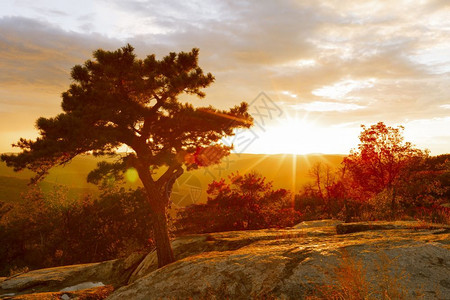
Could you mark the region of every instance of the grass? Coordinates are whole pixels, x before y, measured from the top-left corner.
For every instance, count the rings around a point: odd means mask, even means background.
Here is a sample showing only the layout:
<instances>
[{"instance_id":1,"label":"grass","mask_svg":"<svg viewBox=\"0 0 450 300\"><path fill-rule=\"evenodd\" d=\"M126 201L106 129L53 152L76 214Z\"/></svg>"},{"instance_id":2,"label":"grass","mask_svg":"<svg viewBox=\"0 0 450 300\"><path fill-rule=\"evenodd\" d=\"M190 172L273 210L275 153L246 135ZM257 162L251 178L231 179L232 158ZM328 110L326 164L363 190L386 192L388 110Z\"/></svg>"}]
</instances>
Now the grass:
<instances>
[{"instance_id":1,"label":"grass","mask_svg":"<svg viewBox=\"0 0 450 300\"><path fill-rule=\"evenodd\" d=\"M367 269L363 261L352 256L348 252L343 251L337 265L333 268L331 273L327 275L328 284L325 284L316 286L315 293L307 297L308 300L364 300L369 299L398 300L423 299L423 293L419 290L415 290L410 294L407 287L403 283L407 278L406 274L394 275L391 271L395 269L395 259L390 258L384 254L380 254L375 266L376 275L375 280L368 280ZM411 299L411 294L416 295Z\"/></svg>"},{"instance_id":2,"label":"grass","mask_svg":"<svg viewBox=\"0 0 450 300\"><path fill-rule=\"evenodd\" d=\"M345 253L342 256L337 266L333 268L331 273L327 275L327 280L331 283L317 286L316 291L313 295L307 297L308 300L325 299L331 299L336 300L340 299L351 300L370 299L370 284L367 280L365 274L366 272L362 261L356 259Z\"/></svg>"}]
</instances>

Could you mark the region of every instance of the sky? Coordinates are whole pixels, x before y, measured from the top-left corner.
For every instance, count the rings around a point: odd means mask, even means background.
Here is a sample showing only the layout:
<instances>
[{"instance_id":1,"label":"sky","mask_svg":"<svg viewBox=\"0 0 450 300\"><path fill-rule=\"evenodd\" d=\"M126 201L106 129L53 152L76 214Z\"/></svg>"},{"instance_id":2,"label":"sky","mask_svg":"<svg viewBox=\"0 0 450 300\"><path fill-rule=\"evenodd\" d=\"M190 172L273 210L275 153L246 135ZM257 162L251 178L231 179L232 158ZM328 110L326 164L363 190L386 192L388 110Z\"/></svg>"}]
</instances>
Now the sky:
<instances>
[{"instance_id":1,"label":"sky","mask_svg":"<svg viewBox=\"0 0 450 300\"><path fill-rule=\"evenodd\" d=\"M173 0L160 1L90 0L64 1L38 0L1 0L0 6L0 152L16 151L10 145L21 137L34 138L38 135L33 125L39 116L50 117L60 113L61 93L68 89L70 82L70 68L91 58L92 51L99 48L114 50L130 43L140 58L155 53L159 59L170 52L189 51L195 47L200 49L199 64L205 72L212 72L216 82L205 90L207 96L203 99L183 99L199 106L211 105L224 109L247 100L256 124L251 131L240 133L228 141L236 146L236 151L252 153L346 153L357 146L362 124L369 125L382 121L391 126L404 125L404 138L422 149L429 149L432 155L450 152L450 0L335 1L301 0L265 1L195 1Z\"/></svg>"}]
</instances>

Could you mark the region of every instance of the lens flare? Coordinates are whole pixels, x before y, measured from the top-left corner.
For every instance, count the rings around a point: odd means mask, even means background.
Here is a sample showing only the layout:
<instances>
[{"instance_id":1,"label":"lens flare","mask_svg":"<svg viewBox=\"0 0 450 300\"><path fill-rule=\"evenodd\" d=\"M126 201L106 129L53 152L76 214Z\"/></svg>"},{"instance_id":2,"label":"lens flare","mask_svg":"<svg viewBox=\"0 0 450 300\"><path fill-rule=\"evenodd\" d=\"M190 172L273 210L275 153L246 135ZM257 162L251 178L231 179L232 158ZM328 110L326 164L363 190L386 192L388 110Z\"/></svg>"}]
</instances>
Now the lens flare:
<instances>
[{"instance_id":1,"label":"lens flare","mask_svg":"<svg viewBox=\"0 0 450 300\"><path fill-rule=\"evenodd\" d=\"M125 176L126 180L132 183L136 182L138 178L138 174L136 169L134 168L130 168L125 172Z\"/></svg>"}]
</instances>

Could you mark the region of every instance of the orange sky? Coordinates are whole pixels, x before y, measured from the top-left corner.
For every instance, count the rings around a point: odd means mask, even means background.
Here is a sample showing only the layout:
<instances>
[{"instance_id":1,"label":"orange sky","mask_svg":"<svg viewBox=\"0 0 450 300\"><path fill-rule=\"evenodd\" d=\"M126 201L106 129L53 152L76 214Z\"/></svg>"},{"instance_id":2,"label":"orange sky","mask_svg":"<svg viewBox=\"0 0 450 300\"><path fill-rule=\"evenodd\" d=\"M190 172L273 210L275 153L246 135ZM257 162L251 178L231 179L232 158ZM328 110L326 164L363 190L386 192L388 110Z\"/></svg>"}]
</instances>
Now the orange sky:
<instances>
[{"instance_id":1,"label":"orange sky","mask_svg":"<svg viewBox=\"0 0 450 300\"><path fill-rule=\"evenodd\" d=\"M421 148L429 148L432 154L448 153L450 147L450 2L446 0L414 1L186 1L161 1L81 0L77 1L2 0L0 6L0 152L14 151L10 145L21 137L35 137L34 122L40 116L53 116L60 111L60 94L68 88L70 67L89 59L93 50L100 48L114 50L128 43L134 46L139 56L155 53L160 57L171 51L188 51L194 47L200 48L200 64L203 70L215 74L216 82L206 90L207 96L204 100L191 100L197 105L210 105L225 108L244 100L254 104L249 108L258 123L247 136L232 140L239 151L259 153L346 153L357 144L361 124L370 125L382 120L389 125L404 125L406 139Z\"/></svg>"}]
</instances>

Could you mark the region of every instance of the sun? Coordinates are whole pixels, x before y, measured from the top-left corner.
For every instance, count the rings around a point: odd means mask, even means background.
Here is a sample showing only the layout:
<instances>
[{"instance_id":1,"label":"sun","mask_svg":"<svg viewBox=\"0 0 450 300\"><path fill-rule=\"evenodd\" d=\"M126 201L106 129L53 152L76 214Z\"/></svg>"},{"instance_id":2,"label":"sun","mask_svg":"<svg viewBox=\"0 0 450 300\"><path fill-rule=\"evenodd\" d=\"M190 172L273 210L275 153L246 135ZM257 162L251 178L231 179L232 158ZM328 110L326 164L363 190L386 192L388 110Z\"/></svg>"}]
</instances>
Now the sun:
<instances>
[{"instance_id":1,"label":"sun","mask_svg":"<svg viewBox=\"0 0 450 300\"><path fill-rule=\"evenodd\" d=\"M294 113L275 120L272 124L268 124L249 148L247 152L251 153L270 154L294 154L303 155L316 153L325 154L341 154L346 153L356 145L358 134L359 126L355 125L347 126L346 124L328 125L322 123L320 118L313 118L308 114Z\"/></svg>"},{"instance_id":2,"label":"sun","mask_svg":"<svg viewBox=\"0 0 450 300\"><path fill-rule=\"evenodd\" d=\"M254 153L275 154L285 153L294 154L306 154L316 152L319 150L317 138L321 135L320 133L322 130L317 122L314 120L309 119L307 115L301 117L297 116L286 116L283 118L278 119L272 124L270 124L266 127L264 132L262 132L249 150Z\"/></svg>"}]
</instances>

